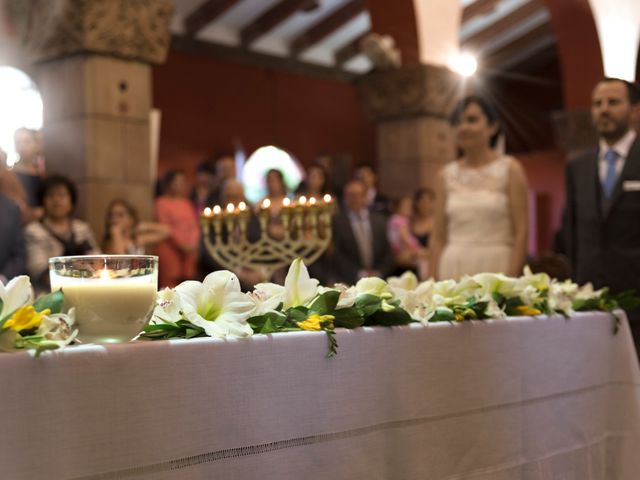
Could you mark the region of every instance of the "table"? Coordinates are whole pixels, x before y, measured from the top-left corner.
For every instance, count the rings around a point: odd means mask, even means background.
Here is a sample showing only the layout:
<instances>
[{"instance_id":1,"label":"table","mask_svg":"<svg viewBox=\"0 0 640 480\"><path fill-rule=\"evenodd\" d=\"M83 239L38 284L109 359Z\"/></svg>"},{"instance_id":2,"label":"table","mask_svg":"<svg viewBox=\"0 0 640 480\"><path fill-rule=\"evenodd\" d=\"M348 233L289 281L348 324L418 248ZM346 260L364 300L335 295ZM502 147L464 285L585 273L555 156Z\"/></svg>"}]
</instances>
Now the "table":
<instances>
[{"instance_id":1,"label":"table","mask_svg":"<svg viewBox=\"0 0 640 480\"><path fill-rule=\"evenodd\" d=\"M0 470L1 479L100 479L123 478L164 479L472 479L476 480L537 479L637 479L640 471L640 374L626 319L617 335L612 335L613 320L608 313L582 313L570 318L523 318L494 321L338 331L339 354L326 360L327 340L323 332L302 332L224 341L209 338L103 346L90 345L48 353L37 359L26 353L0 355L0 406L2 414Z\"/></svg>"}]
</instances>

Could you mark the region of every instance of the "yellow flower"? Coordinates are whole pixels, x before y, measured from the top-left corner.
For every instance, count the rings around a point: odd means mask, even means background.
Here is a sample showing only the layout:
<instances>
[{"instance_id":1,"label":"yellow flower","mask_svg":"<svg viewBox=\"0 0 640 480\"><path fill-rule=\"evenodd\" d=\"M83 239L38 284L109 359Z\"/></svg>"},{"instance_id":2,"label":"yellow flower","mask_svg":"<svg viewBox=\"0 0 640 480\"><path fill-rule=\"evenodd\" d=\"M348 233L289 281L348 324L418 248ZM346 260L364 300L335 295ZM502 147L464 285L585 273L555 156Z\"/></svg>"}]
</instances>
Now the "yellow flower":
<instances>
[{"instance_id":1,"label":"yellow flower","mask_svg":"<svg viewBox=\"0 0 640 480\"><path fill-rule=\"evenodd\" d=\"M538 309L534 308L524 305L516 307L517 312L521 315L526 316L533 316L540 315L541 311Z\"/></svg>"},{"instance_id":2,"label":"yellow flower","mask_svg":"<svg viewBox=\"0 0 640 480\"><path fill-rule=\"evenodd\" d=\"M462 314L458 313L457 312L454 316L455 321L456 321L460 322L464 320L464 316Z\"/></svg>"},{"instance_id":3,"label":"yellow flower","mask_svg":"<svg viewBox=\"0 0 640 480\"><path fill-rule=\"evenodd\" d=\"M323 315L313 314L303 321L296 323L301 329L311 331L319 331L323 329L321 323L328 322L327 328L333 328L333 321L335 317L332 315Z\"/></svg>"},{"instance_id":4,"label":"yellow flower","mask_svg":"<svg viewBox=\"0 0 640 480\"><path fill-rule=\"evenodd\" d=\"M40 326L43 317L50 314L50 309L46 309L40 312L36 312L33 306L29 305L30 306L24 306L15 311L11 318L6 321L3 328L10 328L18 332L25 330L29 330Z\"/></svg>"}]
</instances>

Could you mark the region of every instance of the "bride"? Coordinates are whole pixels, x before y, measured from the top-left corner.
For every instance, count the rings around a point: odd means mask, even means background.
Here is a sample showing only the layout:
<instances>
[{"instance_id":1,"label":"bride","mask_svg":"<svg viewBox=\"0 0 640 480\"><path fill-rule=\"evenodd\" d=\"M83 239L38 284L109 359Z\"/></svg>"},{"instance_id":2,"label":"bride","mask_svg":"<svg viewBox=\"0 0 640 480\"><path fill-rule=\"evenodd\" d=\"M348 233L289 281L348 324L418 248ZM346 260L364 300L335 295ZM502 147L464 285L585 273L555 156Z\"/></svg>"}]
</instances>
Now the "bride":
<instances>
[{"instance_id":1,"label":"bride","mask_svg":"<svg viewBox=\"0 0 640 480\"><path fill-rule=\"evenodd\" d=\"M462 158L448 164L439 172L436 185L435 221L430 275L438 279L458 279L463 276L483 272L499 272L516 277L521 273L527 249L528 205L527 181L521 166L516 159L498 152L495 148L500 132L498 117L493 108L484 100L475 96L468 96L459 103L452 116L452 123L455 128L458 146L462 153Z\"/></svg>"}]
</instances>

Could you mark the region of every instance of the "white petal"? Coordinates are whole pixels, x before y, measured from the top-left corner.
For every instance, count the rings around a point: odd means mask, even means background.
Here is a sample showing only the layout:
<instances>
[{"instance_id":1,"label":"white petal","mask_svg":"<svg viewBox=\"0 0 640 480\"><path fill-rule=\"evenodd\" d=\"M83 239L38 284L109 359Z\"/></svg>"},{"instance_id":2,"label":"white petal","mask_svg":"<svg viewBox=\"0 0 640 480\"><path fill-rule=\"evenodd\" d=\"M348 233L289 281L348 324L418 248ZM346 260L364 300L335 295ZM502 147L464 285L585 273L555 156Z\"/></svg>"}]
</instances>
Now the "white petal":
<instances>
[{"instance_id":1,"label":"white petal","mask_svg":"<svg viewBox=\"0 0 640 480\"><path fill-rule=\"evenodd\" d=\"M32 303L34 298L33 290L28 276L23 275L14 278L8 282L6 286L3 285L0 291L0 297L3 302L2 311L0 314L0 319L15 312L19 308L25 305Z\"/></svg>"},{"instance_id":2,"label":"white petal","mask_svg":"<svg viewBox=\"0 0 640 480\"><path fill-rule=\"evenodd\" d=\"M315 279L311 279L307 269L302 260L297 257L292 263L285 279L285 297L284 306L287 308L303 305L312 300L317 294L319 281Z\"/></svg>"}]
</instances>

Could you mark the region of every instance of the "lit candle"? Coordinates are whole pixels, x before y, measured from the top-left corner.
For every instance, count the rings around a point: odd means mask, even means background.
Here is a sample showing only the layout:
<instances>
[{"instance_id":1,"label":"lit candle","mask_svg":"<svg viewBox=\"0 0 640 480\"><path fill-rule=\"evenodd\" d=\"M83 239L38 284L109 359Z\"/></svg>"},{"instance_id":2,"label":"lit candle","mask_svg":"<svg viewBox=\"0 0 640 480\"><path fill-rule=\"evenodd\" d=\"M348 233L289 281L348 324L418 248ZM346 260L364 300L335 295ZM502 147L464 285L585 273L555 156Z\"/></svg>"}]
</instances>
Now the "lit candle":
<instances>
[{"instance_id":1,"label":"lit candle","mask_svg":"<svg viewBox=\"0 0 640 480\"><path fill-rule=\"evenodd\" d=\"M317 201L315 197L310 197L309 200L309 204L313 206L314 204L315 206Z\"/></svg>"},{"instance_id":2,"label":"lit candle","mask_svg":"<svg viewBox=\"0 0 640 480\"><path fill-rule=\"evenodd\" d=\"M307 202L307 200L306 196L303 195L299 197L298 202L301 205L305 205Z\"/></svg>"},{"instance_id":3,"label":"lit candle","mask_svg":"<svg viewBox=\"0 0 640 480\"><path fill-rule=\"evenodd\" d=\"M204 210L204 214L206 217L210 217L212 214L212 209L210 207L206 207Z\"/></svg>"},{"instance_id":4,"label":"lit candle","mask_svg":"<svg viewBox=\"0 0 640 480\"><path fill-rule=\"evenodd\" d=\"M140 333L149 319L155 306L157 286L157 257L147 256L115 255L111 256L93 256L57 257L50 259L50 280L52 291L62 289L64 296L64 310L75 308L79 340L88 343L113 343L129 341Z\"/></svg>"},{"instance_id":5,"label":"lit candle","mask_svg":"<svg viewBox=\"0 0 640 480\"><path fill-rule=\"evenodd\" d=\"M226 208L226 213L229 214L233 214L235 211L235 207L233 203L229 203Z\"/></svg>"},{"instance_id":6,"label":"lit candle","mask_svg":"<svg viewBox=\"0 0 640 480\"><path fill-rule=\"evenodd\" d=\"M332 202L332 198L330 194L325 194L323 197L323 199L324 203L328 204Z\"/></svg>"},{"instance_id":7,"label":"lit candle","mask_svg":"<svg viewBox=\"0 0 640 480\"><path fill-rule=\"evenodd\" d=\"M245 202L243 201L241 201L238 206L239 210L242 212L244 212L247 208L247 206Z\"/></svg>"},{"instance_id":8,"label":"lit candle","mask_svg":"<svg viewBox=\"0 0 640 480\"><path fill-rule=\"evenodd\" d=\"M219 205L215 205L213 209L213 214L214 216L219 215L221 214L222 210L220 206Z\"/></svg>"},{"instance_id":9,"label":"lit candle","mask_svg":"<svg viewBox=\"0 0 640 480\"><path fill-rule=\"evenodd\" d=\"M262 209L265 210L270 208L271 204L271 202L269 198L265 198L262 203L261 206Z\"/></svg>"},{"instance_id":10,"label":"lit candle","mask_svg":"<svg viewBox=\"0 0 640 480\"><path fill-rule=\"evenodd\" d=\"M287 197L285 197L282 202L282 206L286 208L290 207L291 203L291 200Z\"/></svg>"}]
</instances>

